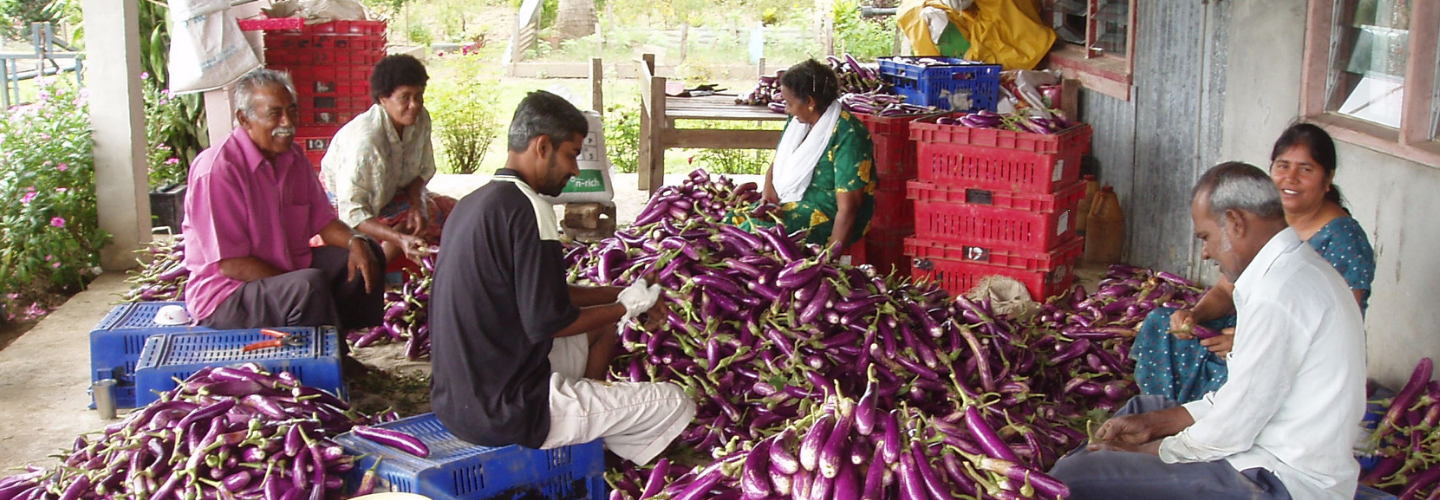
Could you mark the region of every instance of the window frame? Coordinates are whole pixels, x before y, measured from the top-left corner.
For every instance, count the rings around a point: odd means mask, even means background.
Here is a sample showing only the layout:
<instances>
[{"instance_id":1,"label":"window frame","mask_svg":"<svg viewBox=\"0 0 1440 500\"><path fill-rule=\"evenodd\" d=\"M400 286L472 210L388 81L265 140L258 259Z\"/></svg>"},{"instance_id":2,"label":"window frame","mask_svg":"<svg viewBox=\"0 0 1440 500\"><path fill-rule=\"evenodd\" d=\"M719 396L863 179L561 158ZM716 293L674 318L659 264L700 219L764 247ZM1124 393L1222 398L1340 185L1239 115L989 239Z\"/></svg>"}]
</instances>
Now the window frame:
<instances>
[{"instance_id":1,"label":"window frame","mask_svg":"<svg viewBox=\"0 0 1440 500\"><path fill-rule=\"evenodd\" d=\"M1439 104L1437 96L1437 47L1440 43L1440 2L1431 1L1411 2L1410 44L1405 79L1406 91L1401 104L1401 121L1399 130L1327 110L1326 85L1330 69L1331 48L1336 0L1309 0L1307 16L1307 27L1302 69L1301 114L1306 120L1320 125L1337 140L1361 146L1382 153L1440 168L1440 137L1431 137L1437 132L1433 117Z\"/></svg>"},{"instance_id":2,"label":"window frame","mask_svg":"<svg viewBox=\"0 0 1440 500\"><path fill-rule=\"evenodd\" d=\"M1120 100L1130 101L1133 89L1133 80L1139 0L1128 0L1128 21L1126 29L1126 52L1124 57L1104 53L1095 48L1097 36L1096 18L1099 8L1099 0L1084 0L1087 6L1086 43L1083 47L1058 39L1046 57L1042 67L1046 69L1059 69L1065 77L1078 80L1082 86ZM1051 20L1054 0L1046 0L1042 6L1042 18Z\"/></svg>"}]
</instances>

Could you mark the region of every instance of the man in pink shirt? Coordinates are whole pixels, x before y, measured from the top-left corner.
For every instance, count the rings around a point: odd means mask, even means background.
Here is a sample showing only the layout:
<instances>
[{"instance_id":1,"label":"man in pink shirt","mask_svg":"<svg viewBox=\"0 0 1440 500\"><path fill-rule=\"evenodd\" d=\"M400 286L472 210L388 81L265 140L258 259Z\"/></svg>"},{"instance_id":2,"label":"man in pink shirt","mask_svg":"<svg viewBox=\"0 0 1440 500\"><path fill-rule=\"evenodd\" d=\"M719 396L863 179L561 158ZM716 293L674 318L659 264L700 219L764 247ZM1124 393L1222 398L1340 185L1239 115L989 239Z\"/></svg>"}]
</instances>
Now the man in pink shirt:
<instances>
[{"instance_id":1,"label":"man in pink shirt","mask_svg":"<svg viewBox=\"0 0 1440 500\"><path fill-rule=\"evenodd\" d=\"M308 159L293 141L298 115L294 85L287 74L261 68L239 79L232 94L238 126L223 142L200 153L192 165L185 205L186 264L192 275L186 295L187 309L202 325L219 329L334 325L346 330L380 324L383 312L383 259L379 245L338 220ZM325 243L325 247L310 248L309 241L317 233Z\"/></svg>"}]
</instances>

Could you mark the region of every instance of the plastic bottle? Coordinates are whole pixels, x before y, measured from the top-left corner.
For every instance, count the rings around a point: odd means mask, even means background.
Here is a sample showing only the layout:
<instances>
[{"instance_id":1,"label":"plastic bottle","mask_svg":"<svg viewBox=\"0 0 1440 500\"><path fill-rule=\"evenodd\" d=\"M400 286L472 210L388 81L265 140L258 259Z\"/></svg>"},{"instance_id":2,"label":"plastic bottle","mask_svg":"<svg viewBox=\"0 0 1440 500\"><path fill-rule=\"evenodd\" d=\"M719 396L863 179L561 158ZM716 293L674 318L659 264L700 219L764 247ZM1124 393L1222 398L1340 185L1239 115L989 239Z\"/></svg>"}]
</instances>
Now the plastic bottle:
<instances>
[{"instance_id":1,"label":"plastic bottle","mask_svg":"<svg viewBox=\"0 0 1440 500\"><path fill-rule=\"evenodd\" d=\"M1125 241L1125 227L1124 216L1118 198L1110 185L1102 187L1096 194L1089 211L1087 233L1085 241L1084 260L1087 264L1098 265L1116 264L1120 262Z\"/></svg>"},{"instance_id":2,"label":"plastic bottle","mask_svg":"<svg viewBox=\"0 0 1440 500\"><path fill-rule=\"evenodd\" d=\"M1079 204L1076 223L1076 235L1086 235L1089 212L1096 194L1099 190L1100 186L1094 175L1085 175L1082 182L1085 182L1085 194Z\"/></svg>"}]
</instances>

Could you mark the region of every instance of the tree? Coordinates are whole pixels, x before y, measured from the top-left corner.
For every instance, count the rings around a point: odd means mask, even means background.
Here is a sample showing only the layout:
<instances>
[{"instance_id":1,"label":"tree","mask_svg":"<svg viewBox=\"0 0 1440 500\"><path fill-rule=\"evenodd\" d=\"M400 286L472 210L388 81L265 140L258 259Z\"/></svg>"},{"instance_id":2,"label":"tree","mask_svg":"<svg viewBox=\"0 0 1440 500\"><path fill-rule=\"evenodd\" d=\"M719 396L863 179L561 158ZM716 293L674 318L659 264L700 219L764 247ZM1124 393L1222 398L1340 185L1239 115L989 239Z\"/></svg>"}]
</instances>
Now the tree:
<instances>
[{"instance_id":1,"label":"tree","mask_svg":"<svg viewBox=\"0 0 1440 500\"><path fill-rule=\"evenodd\" d=\"M592 35L595 31L595 25L597 21L595 5L595 0L559 0L556 22L556 29L564 39L572 39Z\"/></svg>"}]
</instances>

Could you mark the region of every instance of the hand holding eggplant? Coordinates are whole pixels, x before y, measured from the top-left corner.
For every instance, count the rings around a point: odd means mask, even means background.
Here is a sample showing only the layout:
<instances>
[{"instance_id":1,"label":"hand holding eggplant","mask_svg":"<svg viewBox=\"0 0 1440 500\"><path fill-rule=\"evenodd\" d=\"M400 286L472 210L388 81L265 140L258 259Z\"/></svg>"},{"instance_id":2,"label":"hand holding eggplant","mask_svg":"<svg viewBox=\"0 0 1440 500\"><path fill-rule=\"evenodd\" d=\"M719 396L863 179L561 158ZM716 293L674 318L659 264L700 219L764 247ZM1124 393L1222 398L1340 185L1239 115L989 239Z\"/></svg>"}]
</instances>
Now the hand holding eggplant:
<instances>
[{"instance_id":1,"label":"hand holding eggplant","mask_svg":"<svg viewBox=\"0 0 1440 500\"><path fill-rule=\"evenodd\" d=\"M1170 322L1169 333L1181 340L1190 340L1195 338L1193 330L1195 322L1192 311L1188 309L1177 309L1170 315Z\"/></svg>"}]
</instances>

